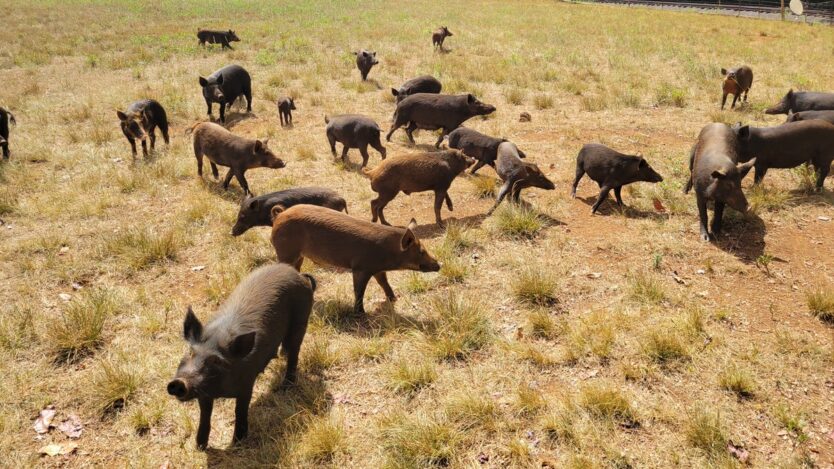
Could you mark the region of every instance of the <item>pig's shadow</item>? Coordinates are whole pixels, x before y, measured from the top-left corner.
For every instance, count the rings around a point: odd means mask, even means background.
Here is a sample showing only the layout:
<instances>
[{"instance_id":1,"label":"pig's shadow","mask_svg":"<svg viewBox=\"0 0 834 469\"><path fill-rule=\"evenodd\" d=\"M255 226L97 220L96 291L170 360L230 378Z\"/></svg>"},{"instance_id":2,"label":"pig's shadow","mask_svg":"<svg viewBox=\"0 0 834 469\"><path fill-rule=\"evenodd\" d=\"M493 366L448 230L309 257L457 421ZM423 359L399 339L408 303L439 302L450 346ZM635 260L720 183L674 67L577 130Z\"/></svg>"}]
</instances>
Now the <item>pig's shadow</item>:
<instances>
[{"instance_id":1,"label":"pig's shadow","mask_svg":"<svg viewBox=\"0 0 834 469\"><path fill-rule=\"evenodd\" d=\"M813 192L798 189L790 191L791 200L790 204L794 206L799 206L806 205L826 207L827 206L834 206L834 192L828 191L824 189L822 192Z\"/></svg>"},{"instance_id":2,"label":"pig's shadow","mask_svg":"<svg viewBox=\"0 0 834 469\"><path fill-rule=\"evenodd\" d=\"M449 54L454 50L450 48L440 47L436 49L436 52L443 55Z\"/></svg>"},{"instance_id":3,"label":"pig's shadow","mask_svg":"<svg viewBox=\"0 0 834 469\"><path fill-rule=\"evenodd\" d=\"M315 303L313 309L313 315L321 319L337 331L351 334L358 337L371 338L381 336L391 332L402 332L410 330L426 331L436 327L436 322L430 319L406 317L397 312L396 302L383 301L375 305L371 303L366 293L365 303L366 309L365 314L355 312L351 302L333 299L321 300ZM379 288L378 284L372 279L368 286L368 290ZM402 301L401 296L398 301Z\"/></svg>"},{"instance_id":4,"label":"pig's shadow","mask_svg":"<svg viewBox=\"0 0 834 469\"><path fill-rule=\"evenodd\" d=\"M453 224L463 226L471 226L480 225L487 217L486 213L482 213L480 214L474 214L459 218L448 215L443 219L444 223L442 227L435 223L419 225L414 231L414 234L420 239L434 239L444 234L448 225Z\"/></svg>"},{"instance_id":5,"label":"pig's shadow","mask_svg":"<svg viewBox=\"0 0 834 469\"><path fill-rule=\"evenodd\" d=\"M764 222L758 215L750 214L743 216L729 216L725 209L722 230L717 240L710 240L714 245L722 250L735 256L744 263L753 264L765 251L765 241L766 227Z\"/></svg>"},{"instance_id":6,"label":"pig's shadow","mask_svg":"<svg viewBox=\"0 0 834 469\"><path fill-rule=\"evenodd\" d=\"M207 451L207 467L237 469L244 467L271 465L281 462L275 460L282 457L283 447L275 443L289 439L290 435L306 432L310 416L326 415L333 406L333 397L327 390L324 382L321 378L299 370L297 385L285 390L280 386L283 376L283 367L275 376L269 390L261 395L250 405L249 418L249 435L242 443L228 446L224 449L210 447ZM282 356L275 359L284 361Z\"/></svg>"},{"instance_id":7,"label":"pig's shadow","mask_svg":"<svg viewBox=\"0 0 834 469\"><path fill-rule=\"evenodd\" d=\"M250 119L257 118L258 116L252 112L227 111L225 116L226 118L225 127L230 130L236 126L239 123L245 120ZM219 122L218 123L223 124Z\"/></svg>"},{"instance_id":8,"label":"pig's shadow","mask_svg":"<svg viewBox=\"0 0 834 469\"><path fill-rule=\"evenodd\" d=\"M667 215L662 214L651 211L644 211L631 206L624 200L622 208L616 204L616 200L609 196L600 206L595 215L612 216L619 214L627 218L643 219L662 220L668 219ZM597 200L598 196L580 197L575 197L589 207L593 207Z\"/></svg>"},{"instance_id":9,"label":"pig's shadow","mask_svg":"<svg viewBox=\"0 0 834 469\"><path fill-rule=\"evenodd\" d=\"M227 190L223 188L222 180L225 174L224 169L229 170L226 168L219 167L220 171L220 180L215 180L209 171L208 177L202 178L202 182L205 188L211 193L223 199L238 205L244 197L244 193L241 187L236 184L236 180L234 177Z\"/></svg>"},{"instance_id":10,"label":"pig's shadow","mask_svg":"<svg viewBox=\"0 0 834 469\"><path fill-rule=\"evenodd\" d=\"M382 90L383 89L382 85L375 79L369 78L362 83L366 83L372 85L378 90Z\"/></svg>"}]
</instances>

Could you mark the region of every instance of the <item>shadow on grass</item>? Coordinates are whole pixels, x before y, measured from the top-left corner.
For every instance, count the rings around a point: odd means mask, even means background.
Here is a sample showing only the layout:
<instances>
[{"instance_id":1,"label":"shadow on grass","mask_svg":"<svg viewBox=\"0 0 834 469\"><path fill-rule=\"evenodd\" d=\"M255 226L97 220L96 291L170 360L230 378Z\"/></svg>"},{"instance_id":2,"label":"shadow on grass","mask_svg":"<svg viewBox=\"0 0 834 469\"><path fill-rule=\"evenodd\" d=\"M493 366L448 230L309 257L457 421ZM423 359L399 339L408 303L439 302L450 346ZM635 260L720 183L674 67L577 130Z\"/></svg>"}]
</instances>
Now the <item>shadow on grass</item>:
<instances>
[{"instance_id":1,"label":"shadow on grass","mask_svg":"<svg viewBox=\"0 0 834 469\"><path fill-rule=\"evenodd\" d=\"M829 207L834 206L834 192L823 187L823 190L819 192L808 191L800 189L796 189L789 192L791 198L789 204L792 206L801 206L805 205L812 206Z\"/></svg>"},{"instance_id":2,"label":"shadow on grass","mask_svg":"<svg viewBox=\"0 0 834 469\"><path fill-rule=\"evenodd\" d=\"M668 220L669 214L663 214L652 211L644 211L628 205L624 203L623 206L618 206L615 199L609 197L601 204L595 215L610 216L618 214L627 218L638 219L648 219L661 221ZM593 207L596 202L598 196L580 197L575 197L589 207Z\"/></svg>"},{"instance_id":3,"label":"shadow on grass","mask_svg":"<svg viewBox=\"0 0 834 469\"><path fill-rule=\"evenodd\" d=\"M353 310L352 298L319 300L315 303L313 309L313 316L339 332L348 333L361 338L372 338L391 333L413 330L424 331L434 326L435 322L427 319L406 317L398 313L396 306L397 302L384 301L377 304L370 304L366 294L365 304L367 313L358 313ZM378 287L373 279L369 285L369 289Z\"/></svg>"},{"instance_id":4,"label":"shadow on grass","mask_svg":"<svg viewBox=\"0 0 834 469\"><path fill-rule=\"evenodd\" d=\"M764 221L756 214L728 216L731 209L726 209L724 217L722 231L718 239L711 241L715 246L724 251L735 256L741 261L747 264L755 264L765 251L765 241L766 227Z\"/></svg>"}]
</instances>

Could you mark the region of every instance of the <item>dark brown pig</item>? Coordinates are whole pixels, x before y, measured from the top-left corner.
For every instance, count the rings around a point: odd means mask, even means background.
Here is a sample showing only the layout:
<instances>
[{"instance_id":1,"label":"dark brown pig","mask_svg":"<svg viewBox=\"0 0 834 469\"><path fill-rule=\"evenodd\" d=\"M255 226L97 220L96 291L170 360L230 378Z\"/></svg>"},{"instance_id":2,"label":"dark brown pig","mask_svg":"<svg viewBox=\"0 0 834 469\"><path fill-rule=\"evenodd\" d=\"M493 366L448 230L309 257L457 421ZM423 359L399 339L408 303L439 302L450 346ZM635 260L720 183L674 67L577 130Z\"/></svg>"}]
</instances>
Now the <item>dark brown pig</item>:
<instances>
[{"instance_id":1,"label":"dark brown pig","mask_svg":"<svg viewBox=\"0 0 834 469\"><path fill-rule=\"evenodd\" d=\"M221 44L223 49L227 48L232 50L231 42L240 42L239 38L233 30L223 31L206 30L198 29L197 36L198 37L199 45L203 46L207 43L212 44Z\"/></svg>"},{"instance_id":2,"label":"dark brown pig","mask_svg":"<svg viewBox=\"0 0 834 469\"><path fill-rule=\"evenodd\" d=\"M200 418L196 436L196 444L199 449L205 449L208 444L214 400L220 398L236 398L235 412L234 443L242 440L248 434L248 412L254 384L257 377L277 354L279 345L287 358L284 386L295 383L299 351L305 334L312 305L316 283L312 276L300 274L287 264L274 264L261 267L246 277L220 307L214 319L204 327L189 306L183 325L184 337L190 348L180 363L174 379L167 384L167 392L181 401L199 400Z\"/></svg>"},{"instance_id":3,"label":"dark brown pig","mask_svg":"<svg viewBox=\"0 0 834 469\"><path fill-rule=\"evenodd\" d=\"M376 52L363 49L352 53L356 56L356 65L360 72L363 81L366 81L371 68L379 63L376 57Z\"/></svg>"},{"instance_id":4,"label":"dark brown pig","mask_svg":"<svg viewBox=\"0 0 834 469\"><path fill-rule=\"evenodd\" d=\"M371 178L371 188L380 195L371 202L372 222L379 220L382 224L388 225L383 213L384 207L401 191L407 195L414 192L433 191L435 195L434 211L437 225L444 226L439 212L445 199L449 211L453 210L452 202L448 194L448 190L453 180L475 161L456 150L449 150L440 152L399 155L382 162L372 170L366 170L365 174Z\"/></svg>"},{"instance_id":5,"label":"dark brown pig","mask_svg":"<svg viewBox=\"0 0 834 469\"><path fill-rule=\"evenodd\" d=\"M743 162L756 159L754 183L760 184L769 168L793 168L810 161L817 172L816 191L822 190L825 179L834 160L834 124L821 120L810 120L806 121L790 122L775 127L759 128L744 126L734 128L739 142L739 161Z\"/></svg>"},{"instance_id":6,"label":"dark brown pig","mask_svg":"<svg viewBox=\"0 0 834 469\"><path fill-rule=\"evenodd\" d=\"M445 135L457 128L465 121L474 116L490 114L495 111L496 107L481 102L471 94L461 95L446 95L423 93L417 93L406 98L398 104L393 116L393 123L385 139L389 142L395 130L407 124L406 131L409 141L414 145L413 131L417 129L435 130L442 129L442 133L434 146L439 147Z\"/></svg>"},{"instance_id":7,"label":"dark brown pig","mask_svg":"<svg viewBox=\"0 0 834 469\"><path fill-rule=\"evenodd\" d=\"M231 231L232 236L239 236L254 226L272 226L271 210L275 205L280 205L285 209L295 205L303 204L316 205L347 213L347 205L345 199L334 191L323 187L299 187L271 193L255 197L246 197L241 203L237 220Z\"/></svg>"},{"instance_id":8,"label":"dark brown pig","mask_svg":"<svg viewBox=\"0 0 834 469\"><path fill-rule=\"evenodd\" d=\"M202 89L202 93L207 106L207 114L212 117L212 103L220 103L220 121L225 123L225 113L232 105L238 97L243 96L247 102L247 112L252 112L252 100L251 77L245 69L238 65L229 65L216 71L206 78L199 76L199 82Z\"/></svg>"},{"instance_id":9,"label":"dark brown pig","mask_svg":"<svg viewBox=\"0 0 834 469\"><path fill-rule=\"evenodd\" d=\"M793 122L811 120L816 119L825 121L834 124L834 110L828 110L824 111L803 111L789 114L786 122Z\"/></svg>"},{"instance_id":10,"label":"dark brown pig","mask_svg":"<svg viewBox=\"0 0 834 469\"><path fill-rule=\"evenodd\" d=\"M507 139L491 137L471 129L464 127L460 127L448 134L449 148L458 149L468 156L474 158L478 162L470 169L470 174L475 174L476 171L485 165L495 168L498 146L502 143L507 141ZM517 151L520 158L526 158L526 155L520 150Z\"/></svg>"},{"instance_id":11,"label":"dark brown pig","mask_svg":"<svg viewBox=\"0 0 834 469\"><path fill-rule=\"evenodd\" d=\"M432 35L432 41L434 47L443 50L443 44L446 38L454 35L446 26L442 26L434 31Z\"/></svg>"},{"instance_id":12,"label":"dark brown pig","mask_svg":"<svg viewBox=\"0 0 834 469\"><path fill-rule=\"evenodd\" d=\"M292 110L296 110L296 107L294 103L294 99L291 97L285 97L278 100L277 105L279 113L279 118L282 126L292 126Z\"/></svg>"},{"instance_id":13,"label":"dark brown pig","mask_svg":"<svg viewBox=\"0 0 834 469\"><path fill-rule=\"evenodd\" d=\"M596 212L604 200L608 197L610 190L614 190L617 205L622 206L621 192L622 186L635 182L642 181L657 183L663 181L663 177L653 170L646 160L639 156L632 156L623 154L600 144L585 144L577 155L576 174L571 193L571 197L576 197L576 189L582 177L587 173L589 177L599 185L600 191L598 198L592 208L592 214Z\"/></svg>"},{"instance_id":14,"label":"dark brown pig","mask_svg":"<svg viewBox=\"0 0 834 469\"><path fill-rule=\"evenodd\" d=\"M739 145L735 131L723 123L715 123L705 126L701 131L697 142L690 153L690 178L683 192L688 193L694 185L699 214L701 239L709 241L707 201L714 201L714 212L711 233L715 239L720 234L724 208L728 205L738 211L744 213L748 211L748 203L741 187L741 182L756 162L755 158L747 163L739 164Z\"/></svg>"},{"instance_id":15,"label":"dark brown pig","mask_svg":"<svg viewBox=\"0 0 834 469\"><path fill-rule=\"evenodd\" d=\"M383 161L386 157L386 149L382 145L380 139L381 130L378 124L370 118L361 115L351 114L330 117L325 116L326 128L326 133L334 158L336 154L336 141L343 144L341 159L346 163L348 150L352 148L358 148L363 158L362 168L367 165L369 157L367 149L369 144L380 153Z\"/></svg>"},{"instance_id":16,"label":"dark brown pig","mask_svg":"<svg viewBox=\"0 0 834 469\"><path fill-rule=\"evenodd\" d=\"M220 125L209 122L201 122L192 127L194 152L197 160L198 175L202 177L203 159L204 155L209 159L213 175L216 180L219 176L217 165L225 166L230 168L224 179L223 186L227 190L232 176L236 178L246 194L251 194L245 175L246 170L263 167L277 169L285 167L285 163L268 148L268 139L262 140L255 140L235 135Z\"/></svg>"},{"instance_id":17,"label":"dark brown pig","mask_svg":"<svg viewBox=\"0 0 834 469\"><path fill-rule=\"evenodd\" d=\"M0 106L0 148L2 148L2 154L4 159L9 159L10 155L9 145L10 129L10 124L16 124L15 118L11 112Z\"/></svg>"},{"instance_id":18,"label":"dark brown pig","mask_svg":"<svg viewBox=\"0 0 834 469\"><path fill-rule=\"evenodd\" d=\"M489 216L509 193L512 201L516 203L520 202L521 189L533 187L549 190L555 189L554 183L545 176L538 166L532 163L522 161L520 151L514 143L505 141L499 144L497 151L496 171L503 182L494 205L488 212Z\"/></svg>"},{"instance_id":19,"label":"dark brown pig","mask_svg":"<svg viewBox=\"0 0 834 469\"><path fill-rule=\"evenodd\" d=\"M791 89L782 99L779 103L769 108L764 112L767 114L788 114L792 112L830 110L834 110L834 93L806 92L795 92Z\"/></svg>"},{"instance_id":20,"label":"dark brown pig","mask_svg":"<svg viewBox=\"0 0 834 469\"><path fill-rule=\"evenodd\" d=\"M389 301L396 301L396 296L388 281L386 272L393 270L412 270L424 272L437 272L441 266L422 245L414 233L417 224L413 219L407 228L385 226L354 218L346 214L326 208L310 205L300 205L284 210L278 205L273 208L274 218L272 240L279 261L293 265L299 269L305 257L319 264L352 270L355 297L354 310L364 314L363 300L368 281L373 277L379 283Z\"/></svg>"},{"instance_id":21,"label":"dark brown pig","mask_svg":"<svg viewBox=\"0 0 834 469\"><path fill-rule=\"evenodd\" d=\"M156 134L154 129L159 128L165 143L169 145L168 122L166 112L159 102L150 99L133 102L125 111L117 111L117 115L120 120L120 125L124 135L130 143L133 157L137 156L136 141L140 139L144 157L148 157L148 152L146 140L150 139L151 150L155 149Z\"/></svg>"},{"instance_id":22,"label":"dark brown pig","mask_svg":"<svg viewBox=\"0 0 834 469\"><path fill-rule=\"evenodd\" d=\"M396 98L396 102L398 103L410 95L418 93L426 93L439 94L442 89L442 83L431 75L423 75L407 81L398 89L391 88L392 94Z\"/></svg>"},{"instance_id":23,"label":"dark brown pig","mask_svg":"<svg viewBox=\"0 0 834 469\"><path fill-rule=\"evenodd\" d=\"M743 92L744 96L743 101L747 103L748 94L753 82L753 73L751 68L747 66L743 66L729 70L722 68L720 73L724 76L723 87L723 92L721 109L724 109L728 94L733 94L733 100L730 108L734 108L739 97Z\"/></svg>"}]
</instances>

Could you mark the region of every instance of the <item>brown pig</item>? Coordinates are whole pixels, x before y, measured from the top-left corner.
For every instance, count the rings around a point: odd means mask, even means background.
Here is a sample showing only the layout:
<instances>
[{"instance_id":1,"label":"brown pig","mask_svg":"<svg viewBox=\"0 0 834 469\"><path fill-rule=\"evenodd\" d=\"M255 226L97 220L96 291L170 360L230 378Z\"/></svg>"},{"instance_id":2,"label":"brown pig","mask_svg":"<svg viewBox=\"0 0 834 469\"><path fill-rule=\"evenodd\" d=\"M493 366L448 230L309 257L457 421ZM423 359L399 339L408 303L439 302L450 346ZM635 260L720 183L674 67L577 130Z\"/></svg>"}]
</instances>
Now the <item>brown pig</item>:
<instances>
[{"instance_id":1,"label":"brown pig","mask_svg":"<svg viewBox=\"0 0 834 469\"><path fill-rule=\"evenodd\" d=\"M446 150L448 151L400 155L384 160L372 170L366 170L365 174L371 178L371 189L379 194L378 198L371 201L372 222L376 222L378 218L382 224L388 225L383 213L384 207L401 191L408 196L413 192L434 191L435 195L434 210L437 224L443 226L440 211L445 198L449 211L453 210L452 202L448 194L448 190L453 180L462 172L473 163L474 159L468 157L458 150Z\"/></svg>"},{"instance_id":2,"label":"brown pig","mask_svg":"<svg viewBox=\"0 0 834 469\"><path fill-rule=\"evenodd\" d=\"M392 270L412 270L424 272L437 272L440 268L439 263L422 245L414 233L417 224L413 219L407 228L385 226L354 218L341 212L318 206L300 204L284 210L280 205L273 207L273 223L272 240L279 262L289 263L299 269L305 257L319 264L352 270L355 299L354 307L357 312L364 313L363 297L368 283L371 277L375 278L384 291L389 301L395 301L396 297L385 273Z\"/></svg>"},{"instance_id":3,"label":"brown pig","mask_svg":"<svg viewBox=\"0 0 834 469\"><path fill-rule=\"evenodd\" d=\"M729 70L722 68L720 73L724 76L723 87L723 92L721 109L724 109L728 95L732 93L733 97L731 108L735 107L737 101L743 92L744 96L743 100L746 104L749 91L752 85L753 79L753 73L751 68L747 66L743 66Z\"/></svg>"},{"instance_id":4,"label":"brown pig","mask_svg":"<svg viewBox=\"0 0 834 469\"><path fill-rule=\"evenodd\" d=\"M285 167L285 163L279 158L267 147L268 139L262 141L250 139L233 134L220 125L209 122L199 122L192 127L194 152L197 162L198 175L202 177L203 155L209 159L213 175L216 180L219 176L217 165L225 166L230 168L224 179L223 186L227 190L232 177L235 176L246 194L252 194L244 175L246 170L263 167L277 169Z\"/></svg>"}]
</instances>

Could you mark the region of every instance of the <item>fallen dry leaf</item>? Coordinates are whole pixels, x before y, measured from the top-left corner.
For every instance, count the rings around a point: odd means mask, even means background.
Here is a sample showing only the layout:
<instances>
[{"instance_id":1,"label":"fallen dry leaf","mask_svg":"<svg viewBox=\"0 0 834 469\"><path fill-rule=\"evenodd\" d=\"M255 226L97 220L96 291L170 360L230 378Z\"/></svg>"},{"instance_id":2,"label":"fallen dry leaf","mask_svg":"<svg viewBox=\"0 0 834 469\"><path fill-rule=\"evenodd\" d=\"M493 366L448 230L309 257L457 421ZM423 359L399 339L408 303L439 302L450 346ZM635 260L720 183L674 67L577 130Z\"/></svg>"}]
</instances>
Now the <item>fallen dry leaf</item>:
<instances>
[{"instance_id":1,"label":"fallen dry leaf","mask_svg":"<svg viewBox=\"0 0 834 469\"><path fill-rule=\"evenodd\" d=\"M727 444L727 449L731 455L743 463L747 463L749 459L749 452L742 446L735 445L730 439Z\"/></svg>"},{"instance_id":2,"label":"fallen dry leaf","mask_svg":"<svg viewBox=\"0 0 834 469\"><path fill-rule=\"evenodd\" d=\"M78 445L74 443L70 443L62 444L53 443L45 446L39 449L39 454L48 456L52 457L60 455L67 455L77 451Z\"/></svg>"},{"instance_id":3,"label":"fallen dry leaf","mask_svg":"<svg viewBox=\"0 0 834 469\"><path fill-rule=\"evenodd\" d=\"M83 431L83 425L78 417L74 414L70 414L57 428L62 432L68 437L74 439L80 437Z\"/></svg>"},{"instance_id":4,"label":"fallen dry leaf","mask_svg":"<svg viewBox=\"0 0 834 469\"><path fill-rule=\"evenodd\" d=\"M662 213L666 213L666 209L658 198L654 198L653 201L654 207L657 212Z\"/></svg>"},{"instance_id":5,"label":"fallen dry leaf","mask_svg":"<svg viewBox=\"0 0 834 469\"><path fill-rule=\"evenodd\" d=\"M39 415L35 422L34 427L35 431L39 434L44 434L49 432L52 427L51 423L57 412L52 404L40 411Z\"/></svg>"},{"instance_id":6,"label":"fallen dry leaf","mask_svg":"<svg viewBox=\"0 0 834 469\"><path fill-rule=\"evenodd\" d=\"M587 277L591 279L597 279L601 277L602 275L602 273L596 272L592 272L588 274L587 273Z\"/></svg>"}]
</instances>

